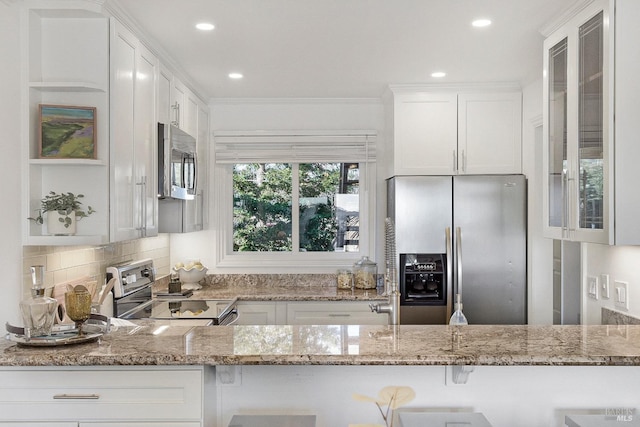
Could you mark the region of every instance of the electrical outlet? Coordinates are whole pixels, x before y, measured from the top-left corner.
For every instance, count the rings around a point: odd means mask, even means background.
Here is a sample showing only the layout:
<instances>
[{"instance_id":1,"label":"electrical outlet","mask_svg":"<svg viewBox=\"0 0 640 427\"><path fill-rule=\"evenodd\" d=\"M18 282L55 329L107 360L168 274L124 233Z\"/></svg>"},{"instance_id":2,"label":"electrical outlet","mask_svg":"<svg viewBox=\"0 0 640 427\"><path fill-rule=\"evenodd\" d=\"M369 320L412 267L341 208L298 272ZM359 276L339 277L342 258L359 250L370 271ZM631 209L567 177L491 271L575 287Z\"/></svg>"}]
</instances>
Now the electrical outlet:
<instances>
[{"instance_id":1,"label":"electrical outlet","mask_svg":"<svg viewBox=\"0 0 640 427\"><path fill-rule=\"evenodd\" d=\"M620 308L627 310L629 309L629 301L628 282L619 281L615 280L614 282L615 302L615 307Z\"/></svg>"},{"instance_id":2,"label":"electrical outlet","mask_svg":"<svg viewBox=\"0 0 640 427\"><path fill-rule=\"evenodd\" d=\"M608 274L601 274L600 279L601 297L604 299L609 299L610 297L609 276Z\"/></svg>"},{"instance_id":3,"label":"electrical outlet","mask_svg":"<svg viewBox=\"0 0 640 427\"><path fill-rule=\"evenodd\" d=\"M597 300L598 298L598 278L594 276L588 276L587 278L587 282L588 296L593 299Z\"/></svg>"}]
</instances>

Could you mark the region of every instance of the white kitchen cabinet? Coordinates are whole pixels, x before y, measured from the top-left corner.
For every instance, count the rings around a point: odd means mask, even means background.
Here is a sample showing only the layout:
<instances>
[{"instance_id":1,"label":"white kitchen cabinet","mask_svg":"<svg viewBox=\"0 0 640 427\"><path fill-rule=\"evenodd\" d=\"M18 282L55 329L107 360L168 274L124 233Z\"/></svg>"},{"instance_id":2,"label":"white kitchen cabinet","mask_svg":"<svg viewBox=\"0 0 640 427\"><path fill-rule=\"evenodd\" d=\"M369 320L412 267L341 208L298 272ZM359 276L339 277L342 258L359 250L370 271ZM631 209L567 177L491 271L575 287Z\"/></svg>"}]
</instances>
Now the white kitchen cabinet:
<instances>
[{"instance_id":1,"label":"white kitchen cabinet","mask_svg":"<svg viewBox=\"0 0 640 427\"><path fill-rule=\"evenodd\" d=\"M110 48L111 70L110 100L111 114L111 241L119 241L157 235L157 162L155 161L157 150L156 85L158 70L158 62L154 55L143 46L135 36L116 20L111 20L111 44Z\"/></svg>"},{"instance_id":2,"label":"white kitchen cabinet","mask_svg":"<svg viewBox=\"0 0 640 427\"><path fill-rule=\"evenodd\" d=\"M360 302L335 302L331 302L291 302L287 303L287 324L298 325L385 325L389 323L388 314L380 314L370 311L369 302L364 301Z\"/></svg>"},{"instance_id":3,"label":"white kitchen cabinet","mask_svg":"<svg viewBox=\"0 0 640 427\"><path fill-rule=\"evenodd\" d=\"M387 99L387 126L390 131L389 137L392 142L392 160L390 175L510 174L522 172L521 149L522 96L518 88L510 86L497 88L487 87L481 90L468 88L452 88L444 89L433 86L425 88L398 86L391 86Z\"/></svg>"},{"instance_id":4,"label":"white kitchen cabinet","mask_svg":"<svg viewBox=\"0 0 640 427\"><path fill-rule=\"evenodd\" d=\"M109 102L108 97L109 81L108 66L109 22L95 3L75 3L64 9L58 9L46 2L24 3L21 21L21 36L24 40L23 68L26 74L26 83L23 89L22 102L18 104L23 118L22 132L24 136L22 156L23 170L22 188L24 194L22 208L24 218L23 241L24 245L82 245L107 243L109 238L109 171L108 167L109 147ZM90 158L58 158L46 153L43 157L40 147L40 122L39 107L41 105L92 107L96 109L94 132L95 155ZM90 205L96 212L78 222L77 233L72 236L49 236L45 224L41 225L26 219L38 215L41 199L51 191L84 194L83 204L85 208Z\"/></svg>"},{"instance_id":5,"label":"white kitchen cabinet","mask_svg":"<svg viewBox=\"0 0 640 427\"><path fill-rule=\"evenodd\" d=\"M522 173L522 145L521 141L522 117L522 96L520 92L506 92L502 93L459 93L458 98L458 174L517 174Z\"/></svg>"},{"instance_id":6,"label":"white kitchen cabinet","mask_svg":"<svg viewBox=\"0 0 640 427\"><path fill-rule=\"evenodd\" d=\"M640 148L637 142L637 119L640 109L637 93L640 89L640 56L635 42L640 35L640 30L635 22L640 13L640 4L632 0L599 0L580 9L544 41L544 56L543 175L545 237L606 244L629 245L640 244L640 229L637 225L637 219L640 214L640 201L637 190L637 165L640 160Z\"/></svg>"},{"instance_id":7,"label":"white kitchen cabinet","mask_svg":"<svg viewBox=\"0 0 640 427\"><path fill-rule=\"evenodd\" d=\"M111 427L130 425L143 426L159 425L165 427L201 427L205 420L204 396L206 367L141 367L129 368L125 367L21 368L0 368L0 412L2 416L2 427L15 425L39 427L43 425L66 427L74 426Z\"/></svg>"},{"instance_id":8,"label":"white kitchen cabinet","mask_svg":"<svg viewBox=\"0 0 640 427\"><path fill-rule=\"evenodd\" d=\"M282 302L260 301L239 301L237 304L238 314L238 318L236 322L233 323L236 325L271 325L286 324L286 303Z\"/></svg>"},{"instance_id":9,"label":"white kitchen cabinet","mask_svg":"<svg viewBox=\"0 0 640 427\"><path fill-rule=\"evenodd\" d=\"M209 119L209 111L206 105L201 104L198 108L197 133L197 151L198 167L196 203L196 224L200 224L200 229L208 229L209 225L209 190L213 184L210 180L211 175L209 166L210 144Z\"/></svg>"},{"instance_id":10,"label":"white kitchen cabinet","mask_svg":"<svg viewBox=\"0 0 640 427\"><path fill-rule=\"evenodd\" d=\"M173 74L161 63L159 64L158 81L158 103L157 107L158 115L158 122L166 125L172 123L173 119L172 120L171 95L173 80Z\"/></svg>"}]
</instances>

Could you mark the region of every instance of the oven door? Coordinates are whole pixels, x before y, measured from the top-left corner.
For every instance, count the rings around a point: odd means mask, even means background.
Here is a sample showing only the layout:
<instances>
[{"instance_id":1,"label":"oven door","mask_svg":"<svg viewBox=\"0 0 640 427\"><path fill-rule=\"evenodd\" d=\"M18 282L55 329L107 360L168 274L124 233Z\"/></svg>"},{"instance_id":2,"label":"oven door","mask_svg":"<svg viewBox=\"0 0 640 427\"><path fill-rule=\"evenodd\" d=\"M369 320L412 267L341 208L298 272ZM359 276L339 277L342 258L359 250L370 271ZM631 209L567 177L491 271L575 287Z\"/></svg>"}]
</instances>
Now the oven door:
<instances>
[{"instance_id":1,"label":"oven door","mask_svg":"<svg viewBox=\"0 0 640 427\"><path fill-rule=\"evenodd\" d=\"M152 310L152 287L150 283L149 285L140 289L121 298L114 299L114 317L129 319L134 319L149 318Z\"/></svg>"}]
</instances>

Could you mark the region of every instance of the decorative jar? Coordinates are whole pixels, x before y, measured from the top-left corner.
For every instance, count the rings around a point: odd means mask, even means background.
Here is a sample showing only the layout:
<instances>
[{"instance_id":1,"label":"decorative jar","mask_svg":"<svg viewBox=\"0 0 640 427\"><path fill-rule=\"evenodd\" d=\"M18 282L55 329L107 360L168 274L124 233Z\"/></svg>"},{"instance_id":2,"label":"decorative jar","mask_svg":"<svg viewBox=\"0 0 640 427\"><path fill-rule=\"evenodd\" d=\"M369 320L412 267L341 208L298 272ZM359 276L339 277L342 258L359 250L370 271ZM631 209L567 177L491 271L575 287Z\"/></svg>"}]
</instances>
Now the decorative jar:
<instances>
[{"instance_id":1,"label":"decorative jar","mask_svg":"<svg viewBox=\"0 0 640 427\"><path fill-rule=\"evenodd\" d=\"M377 284L376 278L377 272L377 264L369 259L367 256L363 256L360 260L355 263L353 269L353 279L355 288L360 289L375 289Z\"/></svg>"}]
</instances>

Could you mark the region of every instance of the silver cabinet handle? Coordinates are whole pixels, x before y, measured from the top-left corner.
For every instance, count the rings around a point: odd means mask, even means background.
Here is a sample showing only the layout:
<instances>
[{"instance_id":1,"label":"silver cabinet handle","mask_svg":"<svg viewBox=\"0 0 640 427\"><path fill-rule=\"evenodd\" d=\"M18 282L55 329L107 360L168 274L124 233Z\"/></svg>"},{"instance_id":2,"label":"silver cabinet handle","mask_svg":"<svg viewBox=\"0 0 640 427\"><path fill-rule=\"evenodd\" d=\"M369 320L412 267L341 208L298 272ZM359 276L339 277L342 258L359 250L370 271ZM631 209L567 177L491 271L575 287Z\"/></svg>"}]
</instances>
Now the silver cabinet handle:
<instances>
[{"instance_id":1,"label":"silver cabinet handle","mask_svg":"<svg viewBox=\"0 0 640 427\"><path fill-rule=\"evenodd\" d=\"M139 182L135 184L140 187L140 200L141 204L140 215L140 225L136 230L140 231L141 237L146 237L146 178L144 175Z\"/></svg>"},{"instance_id":2,"label":"silver cabinet handle","mask_svg":"<svg viewBox=\"0 0 640 427\"><path fill-rule=\"evenodd\" d=\"M175 114L175 120L174 120L170 123L179 128L180 126L180 119L179 121L180 115L180 104L176 101L171 107Z\"/></svg>"},{"instance_id":3,"label":"silver cabinet handle","mask_svg":"<svg viewBox=\"0 0 640 427\"><path fill-rule=\"evenodd\" d=\"M331 317L350 317L351 315L347 313L329 313L328 316Z\"/></svg>"},{"instance_id":4,"label":"silver cabinet handle","mask_svg":"<svg viewBox=\"0 0 640 427\"><path fill-rule=\"evenodd\" d=\"M100 398L100 395L96 394L57 394L53 396L53 399L60 400L96 400Z\"/></svg>"},{"instance_id":5,"label":"silver cabinet handle","mask_svg":"<svg viewBox=\"0 0 640 427\"><path fill-rule=\"evenodd\" d=\"M458 169L457 153L455 149L454 149L452 153L453 167L453 172L456 173Z\"/></svg>"}]
</instances>

